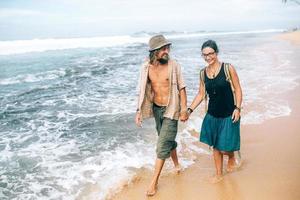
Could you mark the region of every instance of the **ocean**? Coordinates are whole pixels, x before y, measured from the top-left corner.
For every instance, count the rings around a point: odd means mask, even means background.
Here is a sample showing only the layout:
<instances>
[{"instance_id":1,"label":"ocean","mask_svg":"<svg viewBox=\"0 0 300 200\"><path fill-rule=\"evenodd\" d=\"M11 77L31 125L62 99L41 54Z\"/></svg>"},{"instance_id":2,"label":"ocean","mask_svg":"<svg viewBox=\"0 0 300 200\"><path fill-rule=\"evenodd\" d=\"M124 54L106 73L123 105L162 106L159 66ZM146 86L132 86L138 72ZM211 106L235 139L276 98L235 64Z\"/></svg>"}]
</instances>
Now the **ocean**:
<instances>
[{"instance_id":1,"label":"ocean","mask_svg":"<svg viewBox=\"0 0 300 200\"><path fill-rule=\"evenodd\" d=\"M104 199L125 182L130 182L140 168L154 168L156 133L153 119L144 121L143 128L137 128L134 123L134 119L136 107L137 81L141 64L148 55L147 44L150 34L144 32L128 36L58 39L41 39L17 41L0 41L0 198L4 200L13 199L79 199L88 188L95 188L85 199ZM182 33L172 32L164 34L172 43L170 56L180 62L187 87L188 103L192 101L197 92L199 83L199 71L206 65L201 57L201 44L208 39L214 39L220 47L219 59L234 65L238 73L243 91L242 124L259 124L269 119L290 115L291 109L284 97L298 85L299 74L294 74L293 69L299 67L293 55L300 53L300 48L274 37L284 30L264 30L262 31L234 32L210 32ZM206 149L202 149L193 144L197 139L189 134L188 129L200 130L203 114L192 118L178 135L179 158L183 166L188 168L194 160L183 152L191 152L196 154L209 153ZM167 168L171 168L171 163L167 164Z\"/></svg>"}]
</instances>

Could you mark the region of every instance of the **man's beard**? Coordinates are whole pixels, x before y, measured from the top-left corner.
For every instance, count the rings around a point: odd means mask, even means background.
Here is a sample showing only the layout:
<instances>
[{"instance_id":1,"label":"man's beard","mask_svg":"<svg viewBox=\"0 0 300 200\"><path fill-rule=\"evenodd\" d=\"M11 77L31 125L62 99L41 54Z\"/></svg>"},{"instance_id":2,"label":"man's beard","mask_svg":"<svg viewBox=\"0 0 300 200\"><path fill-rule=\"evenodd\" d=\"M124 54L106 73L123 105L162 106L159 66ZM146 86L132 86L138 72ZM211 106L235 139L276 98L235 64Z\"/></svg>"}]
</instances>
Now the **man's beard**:
<instances>
[{"instance_id":1,"label":"man's beard","mask_svg":"<svg viewBox=\"0 0 300 200\"><path fill-rule=\"evenodd\" d=\"M158 62L163 65L163 64L167 64L169 59L169 55L167 54L166 54L161 58L157 59Z\"/></svg>"}]
</instances>

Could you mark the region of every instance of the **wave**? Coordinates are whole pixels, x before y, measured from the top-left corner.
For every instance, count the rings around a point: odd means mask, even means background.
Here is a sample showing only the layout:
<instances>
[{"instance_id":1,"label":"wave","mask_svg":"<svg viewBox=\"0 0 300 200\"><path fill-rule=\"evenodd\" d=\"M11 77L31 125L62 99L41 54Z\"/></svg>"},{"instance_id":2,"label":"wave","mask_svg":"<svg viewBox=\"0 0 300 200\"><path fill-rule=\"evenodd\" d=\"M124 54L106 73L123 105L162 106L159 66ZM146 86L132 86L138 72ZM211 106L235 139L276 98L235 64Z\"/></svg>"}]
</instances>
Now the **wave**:
<instances>
[{"instance_id":1,"label":"wave","mask_svg":"<svg viewBox=\"0 0 300 200\"><path fill-rule=\"evenodd\" d=\"M42 52L52 50L60 50L82 48L94 48L109 47L125 45L139 43L146 44L148 41L151 35L159 33L148 33L144 32L142 33L138 33L131 35L113 36L82 38L53 39L42 39L22 40L4 41L0 41L0 55L10 55L27 53L34 52ZM286 30L280 29L270 29L266 30L239 31L221 32L160 32L166 35L170 39L183 38L200 37L205 36L228 35L250 34L282 32Z\"/></svg>"},{"instance_id":2,"label":"wave","mask_svg":"<svg viewBox=\"0 0 300 200\"><path fill-rule=\"evenodd\" d=\"M280 29L270 29L266 30L262 30L244 31L239 31L221 32L208 32L190 33L171 35L167 37L171 39L182 38L190 38L195 37L212 36L216 36L221 35L219 36L230 35L235 35L252 34L269 33L283 32L286 30Z\"/></svg>"},{"instance_id":3,"label":"wave","mask_svg":"<svg viewBox=\"0 0 300 200\"><path fill-rule=\"evenodd\" d=\"M74 49L79 48L92 48L107 47L123 45L132 43L136 43L145 42L143 38L134 37L128 36L113 36L109 37L103 37L81 38L55 39L39 39L27 40L5 41L0 41L0 55L6 55L19 54L33 52L40 52L52 50Z\"/></svg>"},{"instance_id":4,"label":"wave","mask_svg":"<svg viewBox=\"0 0 300 200\"><path fill-rule=\"evenodd\" d=\"M55 79L65 75L66 74L65 70L61 69L62 70L57 70L49 71L45 73L30 74L18 75L14 77L2 79L0 79L0 85L8 85L24 83L30 83L42 81Z\"/></svg>"}]
</instances>

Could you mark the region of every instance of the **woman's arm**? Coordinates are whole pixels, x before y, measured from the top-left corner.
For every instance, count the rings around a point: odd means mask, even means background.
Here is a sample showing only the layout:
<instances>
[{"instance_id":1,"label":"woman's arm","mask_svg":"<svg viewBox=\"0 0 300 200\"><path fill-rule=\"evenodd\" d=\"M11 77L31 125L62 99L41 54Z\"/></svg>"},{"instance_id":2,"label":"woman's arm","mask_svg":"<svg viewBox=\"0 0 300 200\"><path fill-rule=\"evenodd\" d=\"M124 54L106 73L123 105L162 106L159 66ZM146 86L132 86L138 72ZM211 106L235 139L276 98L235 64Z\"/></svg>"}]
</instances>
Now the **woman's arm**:
<instances>
[{"instance_id":1,"label":"woman's arm","mask_svg":"<svg viewBox=\"0 0 300 200\"><path fill-rule=\"evenodd\" d=\"M234 93L236 101L236 107L234 111L233 110L232 118L233 122L237 122L240 118L240 114L242 101L242 90L240 85L239 78L235 69L232 65L230 65L229 70L231 76L232 82L234 89L235 92Z\"/></svg>"},{"instance_id":2,"label":"woman's arm","mask_svg":"<svg viewBox=\"0 0 300 200\"><path fill-rule=\"evenodd\" d=\"M232 80L232 83L235 91L234 93L236 100L236 106L239 108L241 108L242 100L242 90L240 85L239 78L235 69L232 65L230 65L229 70Z\"/></svg>"},{"instance_id":3,"label":"woman's arm","mask_svg":"<svg viewBox=\"0 0 300 200\"><path fill-rule=\"evenodd\" d=\"M204 99L205 95L205 88L204 81L200 80L202 79L200 78L199 88L198 92L196 96L189 107L190 108L193 110L195 110L202 101Z\"/></svg>"}]
</instances>

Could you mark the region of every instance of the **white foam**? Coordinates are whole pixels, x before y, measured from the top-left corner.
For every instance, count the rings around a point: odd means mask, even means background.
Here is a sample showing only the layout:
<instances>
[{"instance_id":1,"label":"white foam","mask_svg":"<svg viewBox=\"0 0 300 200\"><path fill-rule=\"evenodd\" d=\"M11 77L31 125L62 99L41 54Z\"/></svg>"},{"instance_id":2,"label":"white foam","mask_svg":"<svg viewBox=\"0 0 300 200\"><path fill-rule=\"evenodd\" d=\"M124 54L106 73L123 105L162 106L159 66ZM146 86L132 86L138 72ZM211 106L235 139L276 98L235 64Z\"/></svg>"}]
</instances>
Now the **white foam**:
<instances>
[{"instance_id":1,"label":"white foam","mask_svg":"<svg viewBox=\"0 0 300 200\"><path fill-rule=\"evenodd\" d=\"M276 118L278 117L289 116L291 112L291 110L289 106L287 101L279 100L271 101L270 101L261 108L258 109L254 108L250 111L249 111L242 115L242 124L259 124L265 121L266 120Z\"/></svg>"},{"instance_id":2,"label":"white foam","mask_svg":"<svg viewBox=\"0 0 300 200\"><path fill-rule=\"evenodd\" d=\"M58 69L60 70L54 70L41 73L32 74L28 74L18 75L14 77L2 79L0 79L0 85L7 85L23 83L30 83L42 81L48 80L52 80L60 77L65 75L65 71L62 69Z\"/></svg>"},{"instance_id":3,"label":"white foam","mask_svg":"<svg viewBox=\"0 0 300 200\"><path fill-rule=\"evenodd\" d=\"M10 164L14 156L30 158L39 158L36 166L44 170L36 174L28 174L21 180L17 183L26 185L33 193L24 193L17 196L22 199L35 198L47 199L40 195L40 191L49 189L47 198L58 199L75 199L79 197L83 199L104 199L123 184L129 181L134 177L136 170L143 167L153 169L155 154L155 149L156 133L150 141L137 140L139 142L119 144L113 151L110 147L112 143L116 143L117 138L111 138L112 142L108 141L103 146L105 150L91 156L87 156L83 159L79 161L71 161L64 158L70 155L77 155L81 153L80 146L76 140L72 139L65 140L60 138L60 132L55 130L66 129L64 120L54 123L44 120L40 126L33 126L34 123L40 120L28 121L28 127L35 127L24 136L17 134L4 142L6 143L21 143L25 141L32 135L38 135L40 139L37 141L13 153L8 149L0 153L5 153L6 157L0 157ZM178 133L178 154L182 164L185 168L194 163L194 161L184 156L184 151L189 151L193 153L205 153L207 152L193 144L198 139L191 136L185 129L182 133ZM73 115L64 111L56 113L62 119L75 119L79 117L92 117L84 115ZM166 166L167 170L173 166L170 162ZM50 114L46 112L40 112L46 117ZM92 188L92 192L85 192Z\"/></svg>"},{"instance_id":4,"label":"white foam","mask_svg":"<svg viewBox=\"0 0 300 200\"><path fill-rule=\"evenodd\" d=\"M238 31L220 32L209 32L191 33L180 34L168 35L169 40L170 39L185 38L192 38L199 37L210 36L233 35L253 34L268 33L273 33L286 31L283 29L269 29L267 30L261 30L243 31Z\"/></svg>"},{"instance_id":5,"label":"white foam","mask_svg":"<svg viewBox=\"0 0 300 200\"><path fill-rule=\"evenodd\" d=\"M112 36L110 37L103 37L81 38L57 39L38 39L28 40L6 41L0 41L0 55L7 55L24 53L33 52L41 52L51 50L73 49L76 48L89 48L108 47L128 44L129 43L133 43L146 42L144 38L136 38L129 36Z\"/></svg>"},{"instance_id":6,"label":"white foam","mask_svg":"<svg viewBox=\"0 0 300 200\"><path fill-rule=\"evenodd\" d=\"M21 136L17 134L13 137L1 142L10 143L22 143L31 136L38 133L40 140L15 152L11 152L9 145L0 153L5 153L5 157L1 156L1 162L13 163L14 156L30 158L36 157L40 157L42 161L37 164L43 171L37 174L28 174L22 179L18 180L18 184L24 184L34 193L24 193L17 196L22 199L35 198L46 198L39 195L41 191L46 188L50 188L47 199L75 199L77 195L82 195L80 189L84 189L84 186L90 183L95 184L99 186L91 199L103 199L114 189L118 187L121 181L130 180L134 173L130 168L138 169L146 165L152 164L155 153L154 144L148 143L141 141L134 144L128 143L122 144L114 150L102 151L92 157L88 156L81 161L75 162L62 159L63 156L80 154L79 145L76 141L71 139L67 140L63 140L59 139L60 132L53 132L53 130L59 130L65 126L63 122L52 123L44 121L44 125L39 127L35 130L25 136ZM62 117L69 116L62 112L60 115ZM32 126L32 122L28 122L28 126ZM39 181L38 177L44 181Z\"/></svg>"}]
</instances>

